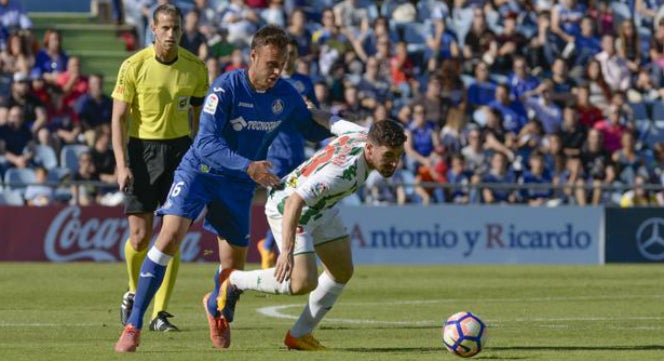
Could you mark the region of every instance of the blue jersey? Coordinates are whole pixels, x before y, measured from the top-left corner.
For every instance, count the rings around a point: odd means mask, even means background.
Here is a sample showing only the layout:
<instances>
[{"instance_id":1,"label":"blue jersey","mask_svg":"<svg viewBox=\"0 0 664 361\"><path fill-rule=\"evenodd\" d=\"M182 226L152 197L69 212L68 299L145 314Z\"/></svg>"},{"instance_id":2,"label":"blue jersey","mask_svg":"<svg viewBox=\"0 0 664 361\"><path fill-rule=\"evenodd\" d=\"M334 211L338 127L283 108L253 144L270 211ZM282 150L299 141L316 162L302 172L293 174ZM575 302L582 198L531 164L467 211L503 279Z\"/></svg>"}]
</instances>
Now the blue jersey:
<instances>
[{"instance_id":1,"label":"blue jersey","mask_svg":"<svg viewBox=\"0 0 664 361\"><path fill-rule=\"evenodd\" d=\"M301 163L305 160L304 143L303 137L296 131L292 125L286 124L273 141L268 152L268 159L272 162L273 166L272 171L281 178L289 173ZM320 107L314 92L313 84L308 76L299 73L295 73L287 77L282 78L292 85L298 92L302 96L308 98L316 107Z\"/></svg>"},{"instance_id":2,"label":"blue jersey","mask_svg":"<svg viewBox=\"0 0 664 361\"><path fill-rule=\"evenodd\" d=\"M319 140L330 135L323 128L315 125L304 101L291 85L280 78L272 88L264 92L254 91L249 83L247 70L239 69L222 75L214 81L207 95L201 114L199 132L190 150L185 156L186 160L196 159L206 171L235 178L253 183L246 171L249 164L253 161L266 159L268 148L279 131L287 126L314 140Z\"/></svg>"},{"instance_id":3,"label":"blue jersey","mask_svg":"<svg viewBox=\"0 0 664 361\"><path fill-rule=\"evenodd\" d=\"M205 216L205 228L237 246L246 247L249 237L250 212L255 184L245 171L252 161L264 160L269 146L277 133L287 126L302 133L307 138L317 141L331 135L329 131L314 123L303 99L293 87L284 80L280 80L269 90L262 92L254 91L249 82L247 71L242 69L222 74L212 85L208 93L201 113L199 131L194 143L184 157L175 173L173 183L166 202L156 213L160 215L171 214L195 220L206 206L208 210Z\"/></svg>"}]
</instances>

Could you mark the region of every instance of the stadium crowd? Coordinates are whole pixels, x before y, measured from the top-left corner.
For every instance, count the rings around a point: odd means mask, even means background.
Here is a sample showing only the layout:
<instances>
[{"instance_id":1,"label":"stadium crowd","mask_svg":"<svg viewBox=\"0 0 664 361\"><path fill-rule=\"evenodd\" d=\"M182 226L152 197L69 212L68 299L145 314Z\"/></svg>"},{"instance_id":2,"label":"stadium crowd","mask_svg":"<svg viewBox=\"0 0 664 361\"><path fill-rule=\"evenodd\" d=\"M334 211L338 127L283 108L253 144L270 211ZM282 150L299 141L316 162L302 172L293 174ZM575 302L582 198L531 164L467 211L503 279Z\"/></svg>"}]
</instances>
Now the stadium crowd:
<instances>
[{"instance_id":1,"label":"stadium crowd","mask_svg":"<svg viewBox=\"0 0 664 361\"><path fill-rule=\"evenodd\" d=\"M373 173L354 201L372 204L439 203L523 203L533 205L664 205L661 191L652 190L664 184L664 0L519 0L381 1L229 0L125 0L116 2L116 21L136 29L128 45L144 46L152 41L148 23L155 5L171 1L186 11L181 45L207 62L210 83L222 72L246 67L251 34L267 22L284 27L298 44L297 72L311 76L318 101L323 108L366 124L392 116L407 128L406 156L395 176L387 180ZM79 58L67 56L66 42L57 30L48 30L41 41L36 40L28 16L11 0L0 0L1 47L0 58L0 165L5 191L12 188L13 176L36 184L20 191L21 202L38 205L59 202L119 204L123 196L115 192L115 165L109 142L112 100L102 91L103 76L81 73ZM52 186L75 180L72 187ZM309 153L321 145L310 145Z\"/></svg>"}]
</instances>

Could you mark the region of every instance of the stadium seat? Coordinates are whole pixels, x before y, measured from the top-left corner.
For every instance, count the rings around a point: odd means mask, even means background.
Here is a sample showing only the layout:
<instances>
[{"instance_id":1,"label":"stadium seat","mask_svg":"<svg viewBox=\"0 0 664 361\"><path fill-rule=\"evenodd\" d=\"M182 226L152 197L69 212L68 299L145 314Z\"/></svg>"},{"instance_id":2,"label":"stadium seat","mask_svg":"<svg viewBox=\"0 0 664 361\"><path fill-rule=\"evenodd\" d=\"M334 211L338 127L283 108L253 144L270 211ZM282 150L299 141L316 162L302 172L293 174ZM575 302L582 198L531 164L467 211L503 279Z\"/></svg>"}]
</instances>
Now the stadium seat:
<instances>
[{"instance_id":1,"label":"stadium seat","mask_svg":"<svg viewBox=\"0 0 664 361\"><path fill-rule=\"evenodd\" d=\"M652 120L656 122L659 122L664 121L664 101L657 101L653 103Z\"/></svg>"},{"instance_id":2,"label":"stadium seat","mask_svg":"<svg viewBox=\"0 0 664 361\"><path fill-rule=\"evenodd\" d=\"M37 145L33 148L34 152L34 156L33 160L37 163L36 164L50 170L58 166L58 162L56 154L52 147L45 145Z\"/></svg>"},{"instance_id":3,"label":"stadium seat","mask_svg":"<svg viewBox=\"0 0 664 361\"><path fill-rule=\"evenodd\" d=\"M0 205L11 206L23 206L25 203L20 191L12 190L5 190L0 193Z\"/></svg>"},{"instance_id":4,"label":"stadium seat","mask_svg":"<svg viewBox=\"0 0 664 361\"><path fill-rule=\"evenodd\" d=\"M10 190L17 190L24 191L27 186L28 185L36 182L36 176L34 170L29 168L11 168L6 171L4 181L6 187Z\"/></svg>"},{"instance_id":5,"label":"stadium seat","mask_svg":"<svg viewBox=\"0 0 664 361\"><path fill-rule=\"evenodd\" d=\"M60 161L61 167L65 167L72 173L76 173L78 168L78 159L79 155L89 150L88 146L76 144L70 145L65 145L62 149L60 153Z\"/></svg>"},{"instance_id":6,"label":"stadium seat","mask_svg":"<svg viewBox=\"0 0 664 361\"><path fill-rule=\"evenodd\" d=\"M47 182L51 184L59 184L63 182L71 173L69 169L64 167L57 167L50 170L47 178Z\"/></svg>"},{"instance_id":7,"label":"stadium seat","mask_svg":"<svg viewBox=\"0 0 664 361\"><path fill-rule=\"evenodd\" d=\"M641 102L637 102L639 103L630 103L630 108L631 106L634 116L635 120L639 121L640 120L649 120L650 117L649 117L646 105Z\"/></svg>"},{"instance_id":8,"label":"stadium seat","mask_svg":"<svg viewBox=\"0 0 664 361\"><path fill-rule=\"evenodd\" d=\"M390 23L390 27L392 32L397 35L397 39L401 37L407 44L407 48L409 53L424 51L426 48L426 32L430 24L416 23L402 23L398 24Z\"/></svg>"}]
</instances>

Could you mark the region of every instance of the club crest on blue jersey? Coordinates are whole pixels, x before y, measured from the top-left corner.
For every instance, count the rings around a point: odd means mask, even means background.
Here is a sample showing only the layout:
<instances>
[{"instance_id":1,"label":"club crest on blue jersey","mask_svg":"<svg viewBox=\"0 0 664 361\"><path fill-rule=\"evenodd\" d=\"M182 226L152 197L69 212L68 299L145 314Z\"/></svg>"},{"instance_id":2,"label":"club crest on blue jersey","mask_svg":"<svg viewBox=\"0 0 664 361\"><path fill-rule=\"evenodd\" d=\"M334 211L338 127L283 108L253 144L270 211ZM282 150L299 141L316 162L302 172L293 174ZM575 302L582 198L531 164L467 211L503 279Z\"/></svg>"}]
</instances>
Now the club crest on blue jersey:
<instances>
[{"instance_id":1,"label":"club crest on blue jersey","mask_svg":"<svg viewBox=\"0 0 664 361\"><path fill-rule=\"evenodd\" d=\"M284 103L280 98L273 100L271 108L273 113L273 114L277 115L281 113L283 111L284 107Z\"/></svg>"}]
</instances>

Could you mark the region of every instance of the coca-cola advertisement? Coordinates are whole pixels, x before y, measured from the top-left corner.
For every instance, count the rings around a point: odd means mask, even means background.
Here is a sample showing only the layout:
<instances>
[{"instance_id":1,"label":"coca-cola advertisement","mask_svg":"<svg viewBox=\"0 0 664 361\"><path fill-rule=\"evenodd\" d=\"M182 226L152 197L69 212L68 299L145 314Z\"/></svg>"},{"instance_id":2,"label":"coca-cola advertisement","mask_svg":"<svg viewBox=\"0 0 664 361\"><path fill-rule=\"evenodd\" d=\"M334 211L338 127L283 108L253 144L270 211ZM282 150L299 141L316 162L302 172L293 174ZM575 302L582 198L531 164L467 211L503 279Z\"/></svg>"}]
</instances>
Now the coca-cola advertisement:
<instances>
[{"instance_id":1,"label":"coca-cola advertisement","mask_svg":"<svg viewBox=\"0 0 664 361\"><path fill-rule=\"evenodd\" d=\"M85 261L104 262L116 262L124 260L124 244L129 234L128 222L121 207L85 206L57 207L0 207L0 261L40 261L63 262ZM200 221L193 224L181 244L181 260L188 262L201 262L205 261L218 262L218 249L215 235L202 228L204 222ZM256 241L264 236L267 228L262 206L255 206L252 210L252 220L251 241L248 259L252 263L259 260L255 247ZM154 238L158 234L160 223L157 217L155 224Z\"/></svg>"}]
</instances>

